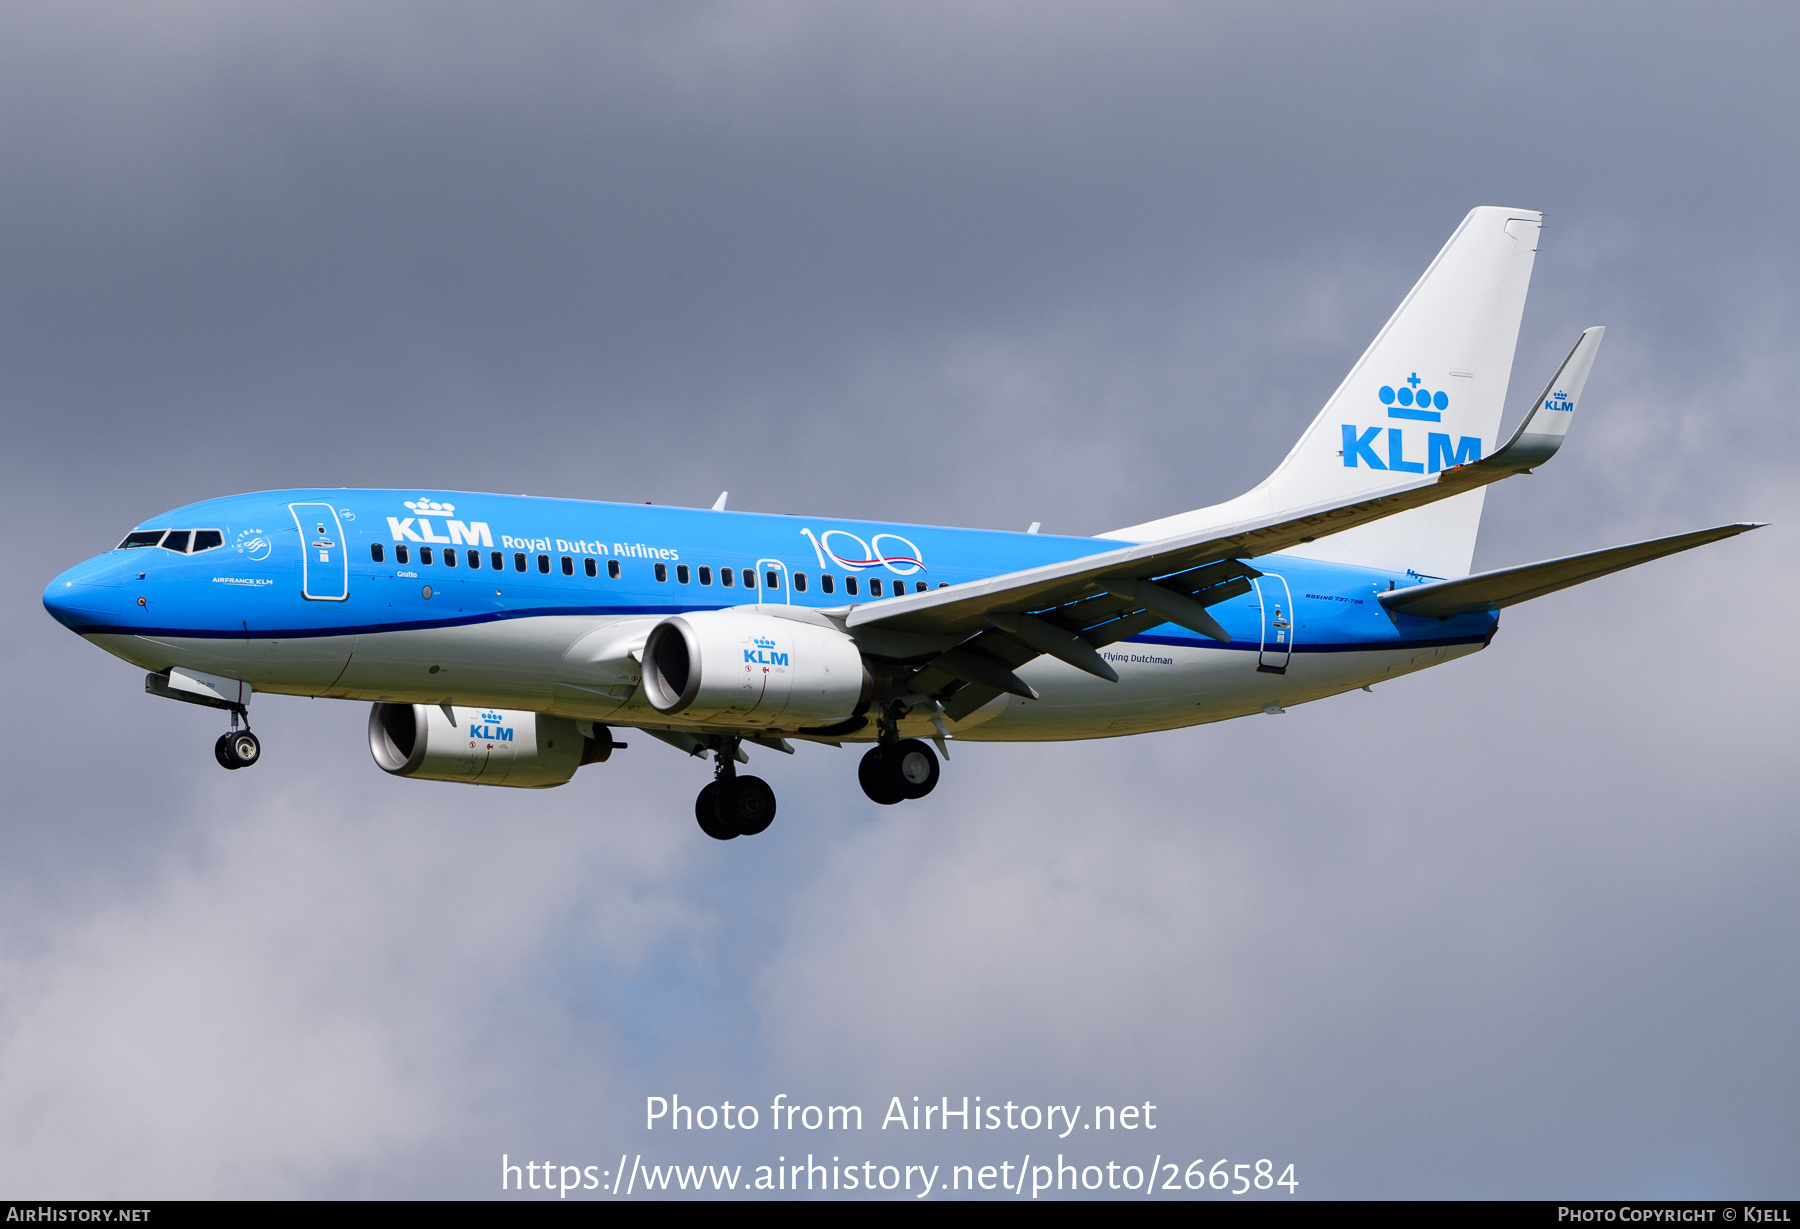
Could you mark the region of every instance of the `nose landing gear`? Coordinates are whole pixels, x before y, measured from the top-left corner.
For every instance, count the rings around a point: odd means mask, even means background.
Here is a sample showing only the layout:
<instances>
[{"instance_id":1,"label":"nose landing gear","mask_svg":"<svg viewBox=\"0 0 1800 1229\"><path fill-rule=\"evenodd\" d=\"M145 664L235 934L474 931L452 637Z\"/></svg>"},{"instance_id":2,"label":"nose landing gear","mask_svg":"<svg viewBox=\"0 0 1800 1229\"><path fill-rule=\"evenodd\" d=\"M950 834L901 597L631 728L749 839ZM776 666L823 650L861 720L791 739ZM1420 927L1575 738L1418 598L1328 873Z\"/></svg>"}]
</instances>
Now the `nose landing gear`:
<instances>
[{"instance_id":1,"label":"nose landing gear","mask_svg":"<svg viewBox=\"0 0 1800 1229\"><path fill-rule=\"evenodd\" d=\"M260 742L248 727L247 714L240 708L232 710L232 729L215 742L215 758L224 769L235 770L253 765L260 759ZM237 729L240 716L244 722L244 729Z\"/></svg>"},{"instance_id":2,"label":"nose landing gear","mask_svg":"<svg viewBox=\"0 0 1800 1229\"><path fill-rule=\"evenodd\" d=\"M753 836L767 830L776 815L776 799L772 789L761 777L736 775L736 761L739 739L722 739L716 751L717 766L714 779L697 796L695 809L697 822L705 834L717 840L729 840L739 836Z\"/></svg>"}]
</instances>

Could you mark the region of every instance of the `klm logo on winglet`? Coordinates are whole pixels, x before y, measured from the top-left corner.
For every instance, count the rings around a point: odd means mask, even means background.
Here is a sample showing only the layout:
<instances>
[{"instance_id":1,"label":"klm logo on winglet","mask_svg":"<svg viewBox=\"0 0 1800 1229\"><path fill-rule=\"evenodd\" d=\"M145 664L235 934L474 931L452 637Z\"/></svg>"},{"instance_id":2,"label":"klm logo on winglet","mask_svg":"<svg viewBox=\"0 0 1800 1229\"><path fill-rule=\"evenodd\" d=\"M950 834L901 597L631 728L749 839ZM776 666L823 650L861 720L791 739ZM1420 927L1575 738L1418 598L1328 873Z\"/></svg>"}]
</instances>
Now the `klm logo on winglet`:
<instances>
[{"instance_id":1,"label":"klm logo on winglet","mask_svg":"<svg viewBox=\"0 0 1800 1229\"><path fill-rule=\"evenodd\" d=\"M1574 402L1570 400L1565 392L1558 390L1546 401L1546 409L1561 411L1574 411Z\"/></svg>"},{"instance_id":2,"label":"klm logo on winglet","mask_svg":"<svg viewBox=\"0 0 1800 1229\"><path fill-rule=\"evenodd\" d=\"M758 647L744 650L744 662L748 664L758 664L766 666L786 666L790 663L788 653L774 651L775 640L763 637L755 637L752 642Z\"/></svg>"},{"instance_id":3,"label":"klm logo on winglet","mask_svg":"<svg viewBox=\"0 0 1800 1229\"><path fill-rule=\"evenodd\" d=\"M1426 432L1424 456L1419 456L1417 434L1398 427L1386 427L1385 457L1378 453L1376 445L1384 429L1378 426L1364 429L1351 424L1342 424L1342 463L1348 468L1365 465L1372 469L1405 473L1437 472L1481 460L1482 453L1480 437L1462 436L1453 441L1449 433ZM1440 423L1451 401L1446 391L1425 389L1416 371L1397 387L1384 385L1377 392L1388 418Z\"/></svg>"}]
</instances>

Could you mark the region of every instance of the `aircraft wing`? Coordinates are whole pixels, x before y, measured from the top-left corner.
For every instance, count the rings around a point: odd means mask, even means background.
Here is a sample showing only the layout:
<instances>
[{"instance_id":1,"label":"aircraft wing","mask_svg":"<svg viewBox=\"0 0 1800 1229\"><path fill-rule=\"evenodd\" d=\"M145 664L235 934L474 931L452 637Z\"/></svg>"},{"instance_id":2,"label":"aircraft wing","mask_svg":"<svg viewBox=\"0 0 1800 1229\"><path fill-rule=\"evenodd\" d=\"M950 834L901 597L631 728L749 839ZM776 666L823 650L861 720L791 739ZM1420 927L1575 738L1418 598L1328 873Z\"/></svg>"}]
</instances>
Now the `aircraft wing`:
<instances>
[{"instance_id":1,"label":"aircraft wing","mask_svg":"<svg viewBox=\"0 0 1800 1229\"><path fill-rule=\"evenodd\" d=\"M1215 639L1229 638L1204 608L1246 592L1259 572L1243 562L1485 486L1543 463L1559 449L1604 329L1586 330L1510 441L1491 456L1348 501L1323 503L986 579L859 605L843 616L852 633L897 633L939 646L915 655L928 658L907 683L912 693L940 697L962 684L944 710L955 720L1004 692L1035 699L1035 692L1012 671L1043 653L1110 681L1118 677L1094 650L1169 621Z\"/></svg>"},{"instance_id":2,"label":"aircraft wing","mask_svg":"<svg viewBox=\"0 0 1800 1229\"><path fill-rule=\"evenodd\" d=\"M1400 613L1448 618L1459 614L1503 608L1649 561L1762 527L1756 523L1737 523L1623 546L1382 593L1377 598L1385 608Z\"/></svg>"}]
</instances>

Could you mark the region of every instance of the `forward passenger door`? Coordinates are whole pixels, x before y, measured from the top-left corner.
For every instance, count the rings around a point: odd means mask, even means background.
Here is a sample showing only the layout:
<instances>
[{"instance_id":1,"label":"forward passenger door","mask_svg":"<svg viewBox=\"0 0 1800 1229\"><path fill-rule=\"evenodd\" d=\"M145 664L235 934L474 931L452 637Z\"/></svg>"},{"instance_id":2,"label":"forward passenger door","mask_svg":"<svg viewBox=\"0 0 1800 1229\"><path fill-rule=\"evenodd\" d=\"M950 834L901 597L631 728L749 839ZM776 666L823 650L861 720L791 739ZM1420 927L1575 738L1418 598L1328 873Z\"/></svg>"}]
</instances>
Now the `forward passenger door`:
<instances>
[{"instance_id":1,"label":"forward passenger door","mask_svg":"<svg viewBox=\"0 0 1800 1229\"><path fill-rule=\"evenodd\" d=\"M292 503L289 508L298 529L303 561L302 594L307 600L342 601L348 597L347 549L336 509L325 503Z\"/></svg>"}]
</instances>

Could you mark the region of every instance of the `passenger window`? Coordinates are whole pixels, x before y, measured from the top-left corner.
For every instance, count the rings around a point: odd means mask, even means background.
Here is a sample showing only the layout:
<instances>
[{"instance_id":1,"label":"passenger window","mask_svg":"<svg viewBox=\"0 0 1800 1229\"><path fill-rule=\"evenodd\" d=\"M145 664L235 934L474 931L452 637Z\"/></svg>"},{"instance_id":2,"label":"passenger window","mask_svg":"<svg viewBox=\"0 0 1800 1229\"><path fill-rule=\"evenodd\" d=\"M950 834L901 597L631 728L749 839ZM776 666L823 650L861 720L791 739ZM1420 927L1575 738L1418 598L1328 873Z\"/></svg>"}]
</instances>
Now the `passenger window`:
<instances>
[{"instance_id":1,"label":"passenger window","mask_svg":"<svg viewBox=\"0 0 1800 1229\"><path fill-rule=\"evenodd\" d=\"M498 571L504 569L504 559L501 552L495 551L490 553L490 557L489 562L492 569Z\"/></svg>"},{"instance_id":2,"label":"passenger window","mask_svg":"<svg viewBox=\"0 0 1800 1229\"><path fill-rule=\"evenodd\" d=\"M797 572L793 577L793 585L796 592L805 593L808 585L806 574Z\"/></svg>"},{"instance_id":3,"label":"passenger window","mask_svg":"<svg viewBox=\"0 0 1800 1229\"><path fill-rule=\"evenodd\" d=\"M621 578L622 572L622 567L620 561L616 559L612 559L608 561L608 575L610 579L616 580Z\"/></svg>"},{"instance_id":4,"label":"passenger window","mask_svg":"<svg viewBox=\"0 0 1800 1229\"><path fill-rule=\"evenodd\" d=\"M728 587L732 587L735 582L735 574L731 568L720 569L720 579L723 586Z\"/></svg>"},{"instance_id":5,"label":"passenger window","mask_svg":"<svg viewBox=\"0 0 1800 1229\"><path fill-rule=\"evenodd\" d=\"M878 597L883 596L883 583L881 578L877 577L872 577L869 582L869 591L871 596Z\"/></svg>"},{"instance_id":6,"label":"passenger window","mask_svg":"<svg viewBox=\"0 0 1800 1229\"><path fill-rule=\"evenodd\" d=\"M454 548L448 548L443 553L443 562L445 567L454 568L457 566L457 554Z\"/></svg>"},{"instance_id":7,"label":"passenger window","mask_svg":"<svg viewBox=\"0 0 1800 1229\"><path fill-rule=\"evenodd\" d=\"M858 578L854 576L847 576L845 579L845 590L847 595L853 596L858 595Z\"/></svg>"},{"instance_id":8,"label":"passenger window","mask_svg":"<svg viewBox=\"0 0 1800 1229\"><path fill-rule=\"evenodd\" d=\"M396 557L396 562L403 565L409 563L409 547L405 544L397 544L395 553Z\"/></svg>"},{"instance_id":9,"label":"passenger window","mask_svg":"<svg viewBox=\"0 0 1800 1229\"><path fill-rule=\"evenodd\" d=\"M936 587L940 589L948 587L948 582L940 582Z\"/></svg>"},{"instance_id":10,"label":"passenger window","mask_svg":"<svg viewBox=\"0 0 1800 1229\"><path fill-rule=\"evenodd\" d=\"M712 572L709 566L702 565L698 569L698 575L699 583L703 586L710 586L712 582Z\"/></svg>"},{"instance_id":11,"label":"passenger window","mask_svg":"<svg viewBox=\"0 0 1800 1229\"><path fill-rule=\"evenodd\" d=\"M537 566L539 574L549 574L550 570L550 557L546 554L539 554L537 557Z\"/></svg>"},{"instance_id":12,"label":"passenger window","mask_svg":"<svg viewBox=\"0 0 1800 1229\"><path fill-rule=\"evenodd\" d=\"M564 576L572 576L574 573L573 558L568 556L563 556L561 559L561 571Z\"/></svg>"},{"instance_id":13,"label":"passenger window","mask_svg":"<svg viewBox=\"0 0 1800 1229\"><path fill-rule=\"evenodd\" d=\"M915 582L915 592L923 593L929 589L929 585L925 582Z\"/></svg>"},{"instance_id":14,"label":"passenger window","mask_svg":"<svg viewBox=\"0 0 1800 1229\"><path fill-rule=\"evenodd\" d=\"M593 558L586 558L584 561L584 571L586 576L590 578L597 578L598 574L598 566L597 561Z\"/></svg>"},{"instance_id":15,"label":"passenger window","mask_svg":"<svg viewBox=\"0 0 1800 1229\"><path fill-rule=\"evenodd\" d=\"M515 571L523 573L527 570L527 559L525 553L515 553L513 557Z\"/></svg>"},{"instance_id":16,"label":"passenger window","mask_svg":"<svg viewBox=\"0 0 1800 1229\"><path fill-rule=\"evenodd\" d=\"M829 574L822 574L820 580L822 591L826 594L833 594L835 590L835 586L834 577Z\"/></svg>"},{"instance_id":17,"label":"passenger window","mask_svg":"<svg viewBox=\"0 0 1800 1229\"><path fill-rule=\"evenodd\" d=\"M754 589L756 586L756 578L753 569L742 569L742 578L744 587L748 589Z\"/></svg>"},{"instance_id":18,"label":"passenger window","mask_svg":"<svg viewBox=\"0 0 1800 1229\"><path fill-rule=\"evenodd\" d=\"M471 569L479 569L480 565L480 553L472 549L466 552L466 556L468 565Z\"/></svg>"},{"instance_id":19,"label":"passenger window","mask_svg":"<svg viewBox=\"0 0 1800 1229\"><path fill-rule=\"evenodd\" d=\"M382 543L373 543L371 546L371 557L374 562L380 563L384 562L384 548Z\"/></svg>"},{"instance_id":20,"label":"passenger window","mask_svg":"<svg viewBox=\"0 0 1800 1229\"><path fill-rule=\"evenodd\" d=\"M770 590L778 590L781 588L780 579L780 573L776 571L765 571L765 587Z\"/></svg>"},{"instance_id":21,"label":"passenger window","mask_svg":"<svg viewBox=\"0 0 1800 1229\"><path fill-rule=\"evenodd\" d=\"M136 531L129 534L119 545L118 549L135 549L155 546L160 542L166 531L162 530L154 531Z\"/></svg>"},{"instance_id":22,"label":"passenger window","mask_svg":"<svg viewBox=\"0 0 1800 1229\"><path fill-rule=\"evenodd\" d=\"M222 533L218 530L201 530L196 532L192 549L194 553L217 548L222 546Z\"/></svg>"},{"instance_id":23,"label":"passenger window","mask_svg":"<svg viewBox=\"0 0 1800 1229\"><path fill-rule=\"evenodd\" d=\"M432 548L428 546L422 546L419 553L420 563L427 565L433 563Z\"/></svg>"},{"instance_id":24,"label":"passenger window","mask_svg":"<svg viewBox=\"0 0 1800 1229\"><path fill-rule=\"evenodd\" d=\"M186 553L192 531L171 531L161 544L163 548L179 553Z\"/></svg>"},{"instance_id":25,"label":"passenger window","mask_svg":"<svg viewBox=\"0 0 1800 1229\"><path fill-rule=\"evenodd\" d=\"M654 571L655 579L660 583L666 583L668 577L667 564L658 561L654 566Z\"/></svg>"},{"instance_id":26,"label":"passenger window","mask_svg":"<svg viewBox=\"0 0 1800 1229\"><path fill-rule=\"evenodd\" d=\"M688 565L678 565L676 571L677 581L681 584L686 584L690 583L690 573Z\"/></svg>"}]
</instances>

